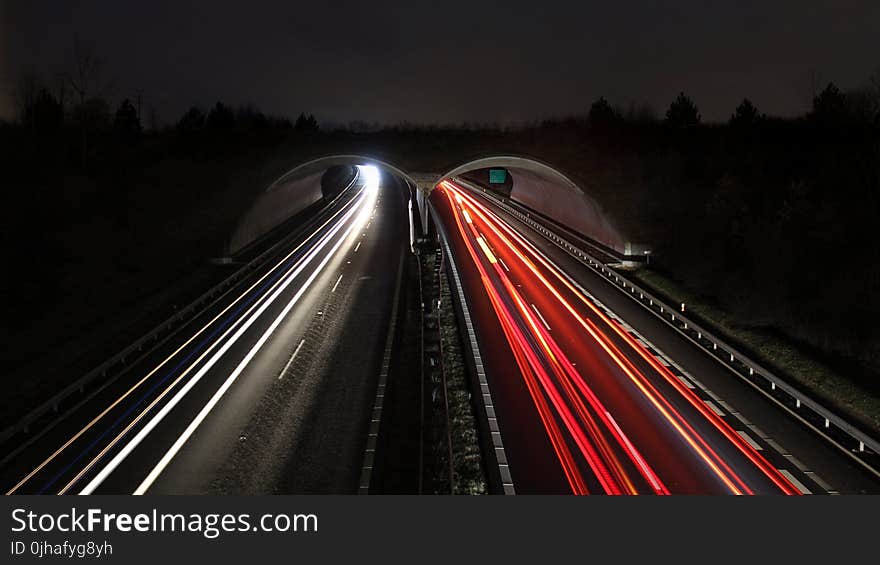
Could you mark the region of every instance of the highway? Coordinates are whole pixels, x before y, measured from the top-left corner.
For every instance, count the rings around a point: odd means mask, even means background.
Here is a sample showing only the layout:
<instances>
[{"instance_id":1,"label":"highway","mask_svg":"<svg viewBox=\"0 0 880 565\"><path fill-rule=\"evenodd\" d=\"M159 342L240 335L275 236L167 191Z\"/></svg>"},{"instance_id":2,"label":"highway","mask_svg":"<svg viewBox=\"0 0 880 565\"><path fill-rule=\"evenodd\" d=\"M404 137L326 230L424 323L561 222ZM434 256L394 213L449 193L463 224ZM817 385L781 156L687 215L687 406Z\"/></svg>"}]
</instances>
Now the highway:
<instances>
[{"instance_id":1,"label":"highway","mask_svg":"<svg viewBox=\"0 0 880 565\"><path fill-rule=\"evenodd\" d=\"M183 330L132 365L118 378L0 461L0 479L7 494L103 494L107 493L162 494L247 494L356 492L392 307L409 241L406 207L408 194L401 182L382 176L374 167L359 167L358 180L307 224L295 239L193 319Z\"/></svg>"},{"instance_id":2,"label":"highway","mask_svg":"<svg viewBox=\"0 0 880 565\"><path fill-rule=\"evenodd\" d=\"M603 279L588 272L532 230L463 185L447 179L432 194L431 201L443 225L462 275L466 296L472 312L517 493L634 494L793 494L877 491L877 480L744 387L697 349L692 350L658 320Z\"/></svg>"},{"instance_id":3,"label":"highway","mask_svg":"<svg viewBox=\"0 0 880 565\"><path fill-rule=\"evenodd\" d=\"M373 409L384 358L389 358L391 318L403 279L412 226L408 221L409 188L401 179L359 166L356 181L298 226L251 272L103 386L0 455L0 481L6 494L245 494L358 492L368 435L379 424ZM879 479L783 412L631 298L467 183L447 178L429 197L458 269L475 326L516 493L633 494L794 494L880 493Z\"/></svg>"}]
</instances>

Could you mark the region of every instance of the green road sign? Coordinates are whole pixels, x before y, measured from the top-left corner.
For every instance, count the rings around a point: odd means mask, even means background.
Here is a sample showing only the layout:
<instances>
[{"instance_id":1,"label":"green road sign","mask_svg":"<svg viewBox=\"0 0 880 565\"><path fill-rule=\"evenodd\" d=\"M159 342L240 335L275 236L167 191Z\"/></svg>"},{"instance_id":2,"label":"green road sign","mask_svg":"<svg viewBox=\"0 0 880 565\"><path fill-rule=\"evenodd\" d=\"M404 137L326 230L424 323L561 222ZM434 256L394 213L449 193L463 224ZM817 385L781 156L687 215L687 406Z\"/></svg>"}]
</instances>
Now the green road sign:
<instances>
[{"instance_id":1,"label":"green road sign","mask_svg":"<svg viewBox=\"0 0 880 565\"><path fill-rule=\"evenodd\" d=\"M506 169L500 168L489 169L489 184L505 184L507 177L507 173Z\"/></svg>"}]
</instances>

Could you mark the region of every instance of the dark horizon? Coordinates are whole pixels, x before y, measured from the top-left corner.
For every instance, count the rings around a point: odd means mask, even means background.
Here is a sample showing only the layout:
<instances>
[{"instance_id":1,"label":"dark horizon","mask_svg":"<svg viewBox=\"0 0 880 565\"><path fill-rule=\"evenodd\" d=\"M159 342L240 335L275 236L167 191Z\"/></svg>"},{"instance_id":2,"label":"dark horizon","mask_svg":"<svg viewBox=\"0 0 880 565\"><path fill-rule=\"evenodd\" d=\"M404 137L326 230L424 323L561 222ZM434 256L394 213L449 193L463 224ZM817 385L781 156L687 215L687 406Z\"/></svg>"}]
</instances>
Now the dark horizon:
<instances>
[{"instance_id":1,"label":"dark horizon","mask_svg":"<svg viewBox=\"0 0 880 565\"><path fill-rule=\"evenodd\" d=\"M48 0L25 3L5 3L0 21L6 41L0 61L0 120L14 117L13 91L21 73L31 72L50 84L71 67L75 42L105 62L106 96L113 105L142 91L145 111L154 108L163 124L174 123L191 104L206 107L219 100L232 105L253 105L268 113L285 116L312 113L324 124L352 122L439 124L468 122L514 124L585 113L600 95L619 106L649 104L659 116L681 90L695 100L705 122L725 121L743 97L751 98L761 112L786 118L807 112L814 94L831 81L844 90L861 87L878 69L880 45L874 24L880 20L880 5L872 1L808 7L802 2L787 2L766 6L756 2L727 7L691 2L674 7L583 6L537 10L522 2L464 7L439 13L425 3L405 5L288 6L267 2L243 12L238 3L218 2L207 8L169 3L135 6L99 0L84 7Z\"/></svg>"}]
</instances>

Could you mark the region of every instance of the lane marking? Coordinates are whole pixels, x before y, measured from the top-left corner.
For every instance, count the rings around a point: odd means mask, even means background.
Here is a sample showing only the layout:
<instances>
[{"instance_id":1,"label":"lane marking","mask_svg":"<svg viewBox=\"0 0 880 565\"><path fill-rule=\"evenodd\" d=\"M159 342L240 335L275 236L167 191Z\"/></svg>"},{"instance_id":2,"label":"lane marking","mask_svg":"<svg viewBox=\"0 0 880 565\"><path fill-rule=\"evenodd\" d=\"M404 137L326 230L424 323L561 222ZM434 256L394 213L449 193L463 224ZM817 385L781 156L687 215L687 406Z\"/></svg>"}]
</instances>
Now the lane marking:
<instances>
[{"instance_id":1,"label":"lane marking","mask_svg":"<svg viewBox=\"0 0 880 565\"><path fill-rule=\"evenodd\" d=\"M357 203L346 214L299 262L290 272L286 279L240 327L218 351L159 411L120 451L92 480L79 494L84 495L93 493L103 482L153 430L217 361L262 314L286 288L326 247L330 246L323 259L318 264L279 316L208 403L138 488L135 492L140 495L148 488L204 419L232 383L286 315L336 252L357 224L356 214L366 198L362 195ZM329 245L331 241L354 216L354 224L347 229L334 245Z\"/></svg>"},{"instance_id":2,"label":"lane marking","mask_svg":"<svg viewBox=\"0 0 880 565\"><path fill-rule=\"evenodd\" d=\"M790 461L798 470L804 472L808 470L804 464L798 459L794 456L790 454L787 454L783 456Z\"/></svg>"},{"instance_id":3,"label":"lane marking","mask_svg":"<svg viewBox=\"0 0 880 565\"><path fill-rule=\"evenodd\" d=\"M546 320L541 313L535 304L532 303L531 305L533 309L540 319L542 323L548 331L552 331L548 324Z\"/></svg>"},{"instance_id":4,"label":"lane marking","mask_svg":"<svg viewBox=\"0 0 880 565\"><path fill-rule=\"evenodd\" d=\"M482 237L477 237L476 239L481 248L491 264L492 263L496 263L497 259L485 241Z\"/></svg>"},{"instance_id":5,"label":"lane marking","mask_svg":"<svg viewBox=\"0 0 880 565\"><path fill-rule=\"evenodd\" d=\"M499 262L507 272L511 272L509 268L503 260L499 257L498 256L498 260Z\"/></svg>"},{"instance_id":6,"label":"lane marking","mask_svg":"<svg viewBox=\"0 0 880 565\"><path fill-rule=\"evenodd\" d=\"M681 375L677 375L677 378L686 386L690 389L695 389L695 385L690 382L685 376Z\"/></svg>"},{"instance_id":7,"label":"lane marking","mask_svg":"<svg viewBox=\"0 0 880 565\"><path fill-rule=\"evenodd\" d=\"M783 456L788 456L788 451L770 437L765 437L767 438L763 438L765 442L767 442L772 448L778 452Z\"/></svg>"},{"instance_id":8,"label":"lane marking","mask_svg":"<svg viewBox=\"0 0 880 565\"><path fill-rule=\"evenodd\" d=\"M817 484L829 494L833 495L837 495L840 493L834 489L826 482L819 476L814 472L810 471L804 471L804 474L812 480Z\"/></svg>"},{"instance_id":9,"label":"lane marking","mask_svg":"<svg viewBox=\"0 0 880 565\"><path fill-rule=\"evenodd\" d=\"M326 254L316 266L311 274L255 344L193 420L132 494L143 495L155 481L197 429L258 352L297 303L303 294L310 288L311 284L335 254L355 227L351 225ZM86 494L86 490L90 487L92 493L103 480L97 481L99 474L94 485L90 484L81 494ZM110 465L101 472L107 472L104 478L119 464ZM142 431L148 434L155 426L152 421ZM166 407L170 410L178 399L176 395ZM120 454L130 451L130 443ZM185 395L188 390L182 388L180 392ZM323 247L315 251L323 251ZM164 419L164 414L160 413Z\"/></svg>"},{"instance_id":10,"label":"lane marking","mask_svg":"<svg viewBox=\"0 0 880 565\"><path fill-rule=\"evenodd\" d=\"M343 277L343 275L340 275L333 287L332 286L331 293L333 293L335 292Z\"/></svg>"},{"instance_id":11,"label":"lane marking","mask_svg":"<svg viewBox=\"0 0 880 565\"><path fill-rule=\"evenodd\" d=\"M698 380L688 373L672 359L665 356L663 352L658 349L655 351L648 351L657 359L667 366L675 367L695 383L699 388L717 401L730 411L731 415L739 419L751 430L764 440L790 463L830 494L839 494L831 487L813 472L806 469L803 463L787 453L785 449L771 439L761 430L752 424L721 399ZM621 327L625 327L633 337L642 338L637 341L644 347L643 338L636 330L627 328L627 324L612 311L585 289L565 271L560 269L564 277L584 294L610 318L619 323ZM720 417L725 415L710 401L704 400ZM798 488L802 488L801 492L811 493L803 484L796 480L792 483ZM547 248L561 247L546 239L543 239ZM690 388L694 387L681 375L675 375ZM543 256L545 260L558 267L549 257ZM581 264L592 269L592 260L589 265L580 260ZM788 478L791 473L780 469ZM607 276L612 278L613 274L609 269ZM568 253L577 259L577 253ZM640 302L629 294L625 293L640 304ZM648 345L652 345L649 341L644 340ZM594 270L598 273L598 268Z\"/></svg>"},{"instance_id":12,"label":"lane marking","mask_svg":"<svg viewBox=\"0 0 880 565\"><path fill-rule=\"evenodd\" d=\"M803 494L812 494L812 492L792 474L792 473L785 469L777 469L782 474Z\"/></svg>"},{"instance_id":13,"label":"lane marking","mask_svg":"<svg viewBox=\"0 0 880 565\"><path fill-rule=\"evenodd\" d=\"M283 369L279 375L277 380L281 380L286 373L305 342L305 339L302 339Z\"/></svg>"},{"instance_id":14,"label":"lane marking","mask_svg":"<svg viewBox=\"0 0 880 565\"><path fill-rule=\"evenodd\" d=\"M718 416L723 417L727 415L714 403L710 400L705 400L704 398L703 402L713 410Z\"/></svg>"},{"instance_id":15,"label":"lane marking","mask_svg":"<svg viewBox=\"0 0 880 565\"><path fill-rule=\"evenodd\" d=\"M754 449L758 451L762 451L764 449L756 442L744 430L736 430L739 435Z\"/></svg>"},{"instance_id":16,"label":"lane marking","mask_svg":"<svg viewBox=\"0 0 880 565\"><path fill-rule=\"evenodd\" d=\"M117 399L35 468L5 494L12 494L85 433L158 371L179 353L193 342L215 322L221 318L249 293L298 251L308 244L311 240L320 234L324 227L331 224L336 217L344 213L351 207L356 206L357 196L337 211L311 234L279 261L212 319L163 360ZM233 325L200 356L199 360L203 359L225 336L230 334L238 321ZM257 307L255 303L245 314L252 311ZM181 376L187 373L196 364L192 364ZM274 284L273 288L282 282L283 278ZM59 494L63 494L66 488Z\"/></svg>"},{"instance_id":17,"label":"lane marking","mask_svg":"<svg viewBox=\"0 0 880 565\"><path fill-rule=\"evenodd\" d=\"M747 423L747 427L755 433L762 439L766 439L769 437L761 429L753 424L749 423Z\"/></svg>"},{"instance_id":18,"label":"lane marking","mask_svg":"<svg viewBox=\"0 0 880 565\"><path fill-rule=\"evenodd\" d=\"M362 241L359 241L356 246L354 250L354 253L358 252L359 248L360 248Z\"/></svg>"}]
</instances>

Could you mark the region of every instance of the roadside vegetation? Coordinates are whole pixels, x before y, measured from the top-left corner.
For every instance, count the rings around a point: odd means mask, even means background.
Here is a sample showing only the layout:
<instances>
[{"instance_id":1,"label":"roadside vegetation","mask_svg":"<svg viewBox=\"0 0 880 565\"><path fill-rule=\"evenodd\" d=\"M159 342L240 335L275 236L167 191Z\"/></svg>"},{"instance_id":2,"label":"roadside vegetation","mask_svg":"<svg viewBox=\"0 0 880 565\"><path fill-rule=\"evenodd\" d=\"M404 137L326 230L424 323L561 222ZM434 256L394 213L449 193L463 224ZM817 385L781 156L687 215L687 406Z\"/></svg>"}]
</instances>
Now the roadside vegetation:
<instances>
[{"instance_id":1,"label":"roadside vegetation","mask_svg":"<svg viewBox=\"0 0 880 565\"><path fill-rule=\"evenodd\" d=\"M332 152L360 152L386 159L410 171L439 171L480 155L505 153L534 156L562 169L586 189L631 240L652 245L652 264L695 294L708 297L732 318L819 352L833 371L871 397L880 398L880 245L876 245L876 224L880 203L880 72L847 90L831 84L817 91L808 114L784 118L767 116L748 98L735 107L726 123L703 123L697 101L679 93L663 114L646 105L618 106L603 98L584 105L584 114L528 124L377 125L363 122L323 129L317 118L304 112L296 118L270 115L254 107L202 100L178 116L159 116L146 98L112 95L106 69L92 56L79 54L75 68L58 80L32 75L20 76L16 90L18 116L13 123L0 123L5 216L0 237L7 273L1 289L9 307L2 321L7 342L2 358L7 373L27 393L6 395L0 413L10 415L39 400L46 391L74 378L148 328L148 319L175 305L168 288L222 253L227 238L258 193L297 162ZM810 380L831 380L817 369L808 369Z\"/></svg>"},{"instance_id":2,"label":"roadside vegetation","mask_svg":"<svg viewBox=\"0 0 880 565\"><path fill-rule=\"evenodd\" d=\"M702 294L652 269L646 267L625 271L624 275L659 297L673 304L685 303L688 317L711 328L722 339L730 343L782 377L788 382L818 399L836 411L853 416L875 435L880 435L880 397L871 389L870 372L854 362L839 358L832 359L820 350L781 334L778 330L755 323L750 319L734 315L719 305L717 299Z\"/></svg>"},{"instance_id":3,"label":"roadside vegetation","mask_svg":"<svg viewBox=\"0 0 880 565\"><path fill-rule=\"evenodd\" d=\"M432 446L430 464L434 494L487 494L488 490L471 391L472 391L458 325L445 272L437 269L438 263L437 251L425 244L419 257L422 271L422 299L426 309L425 343L428 360L426 367L426 385L430 387L431 409L430 433Z\"/></svg>"}]
</instances>

